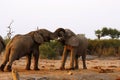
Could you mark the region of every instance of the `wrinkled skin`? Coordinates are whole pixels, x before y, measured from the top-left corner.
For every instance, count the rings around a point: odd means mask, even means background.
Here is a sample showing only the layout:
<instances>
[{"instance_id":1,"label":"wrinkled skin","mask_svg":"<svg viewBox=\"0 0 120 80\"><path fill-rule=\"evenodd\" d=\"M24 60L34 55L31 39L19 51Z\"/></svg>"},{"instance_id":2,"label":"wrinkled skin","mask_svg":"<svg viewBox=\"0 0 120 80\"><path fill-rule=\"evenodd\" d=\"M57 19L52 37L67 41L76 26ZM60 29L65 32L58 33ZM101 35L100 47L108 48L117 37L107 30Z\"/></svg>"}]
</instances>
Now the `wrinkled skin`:
<instances>
[{"instance_id":1,"label":"wrinkled skin","mask_svg":"<svg viewBox=\"0 0 120 80\"><path fill-rule=\"evenodd\" d=\"M39 70L38 66L39 52L39 45L41 45L43 43L52 39L55 39L56 38L55 33L53 33L45 29L41 29L39 30L30 32L30 33L23 35L17 35L10 41L9 42L6 47L4 55L4 59L0 67L0 70L3 71L4 71L4 69L7 63L8 63L7 68L8 71L12 71L11 70L12 63L16 60L19 60L21 57L26 56L27 58L26 70L30 70L31 61L31 57L33 54L34 60L34 70Z\"/></svg>"},{"instance_id":2,"label":"wrinkled skin","mask_svg":"<svg viewBox=\"0 0 120 80\"><path fill-rule=\"evenodd\" d=\"M0 35L0 55L1 53L5 48L5 43L2 37Z\"/></svg>"},{"instance_id":3,"label":"wrinkled skin","mask_svg":"<svg viewBox=\"0 0 120 80\"><path fill-rule=\"evenodd\" d=\"M60 37L59 41L63 43L64 44L64 48L63 52L61 65L60 68L61 70L65 69L65 64L67 57L68 53L70 53L70 69L69 67L70 70L77 69L79 68L78 63L79 63L78 60L79 57L82 56L83 65L83 69L87 69L85 59L86 61L86 54L88 43L87 39L82 35L77 35L70 30L68 29L62 29L65 31L60 31L58 35L58 37Z\"/></svg>"}]
</instances>

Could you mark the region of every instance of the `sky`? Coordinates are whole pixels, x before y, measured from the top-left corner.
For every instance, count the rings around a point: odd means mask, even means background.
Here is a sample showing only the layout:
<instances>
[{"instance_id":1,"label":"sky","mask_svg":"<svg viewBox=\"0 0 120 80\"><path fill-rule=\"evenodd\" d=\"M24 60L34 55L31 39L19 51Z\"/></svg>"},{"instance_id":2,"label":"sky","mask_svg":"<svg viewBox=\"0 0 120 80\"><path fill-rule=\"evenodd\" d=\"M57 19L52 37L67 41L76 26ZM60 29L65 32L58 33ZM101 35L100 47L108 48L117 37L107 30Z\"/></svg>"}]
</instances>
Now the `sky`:
<instances>
[{"instance_id":1,"label":"sky","mask_svg":"<svg viewBox=\"0 0 120 80\"><path fill-rule=\"evenodd\" d=\"M113 28L117 28L115 29L120 30L120 0L0 0L0 35L4 38L7 34L8 29L7 26L9 26L10 23L13 19L13 22L11 26L14 33L11 35L13 36L17 34L25 34L29 32L37 29L38 26L40 30L41 29L44 28L49 30L53 32L58 28L60 27L64 28L68 28L70 29L77 34L85 34L86 37L91 39L95 39L97 38L95 35L95 30L101 29L104 27Z\"/></svg>"}]
</instances>

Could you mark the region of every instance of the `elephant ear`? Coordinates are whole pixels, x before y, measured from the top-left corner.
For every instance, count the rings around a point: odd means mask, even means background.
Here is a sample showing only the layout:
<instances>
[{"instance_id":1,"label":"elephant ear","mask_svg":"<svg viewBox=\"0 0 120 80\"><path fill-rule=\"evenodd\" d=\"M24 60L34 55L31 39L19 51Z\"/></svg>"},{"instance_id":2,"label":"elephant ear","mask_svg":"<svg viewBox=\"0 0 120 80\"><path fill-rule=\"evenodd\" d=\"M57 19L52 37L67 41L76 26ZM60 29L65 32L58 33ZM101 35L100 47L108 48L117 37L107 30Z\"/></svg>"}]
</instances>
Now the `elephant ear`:
<instances>
[{"instance_id":1,"label":"elephant ear","mask_svg":"<svg viewBox=\"0 0 120 80\"><path fill-rule=\"evenodd\" d=\"M79 46L79 42L80 42L78 37L77 36L73 36L71 37L67 40L66 41L65 45L66 44L67 45L76 47Z\"/></svg>"},{"instance_id":2,"label":"elephant ear","mask_svg":"<svg viewBox=\"0 0 120 80\"><path fill-rule=\"evenodd\" d=\"M43 43L44 41L43 37L39 34L37 32L35 33L34 34L34 41L38 43L39 44Z\"/></svg>"}]
</instances>

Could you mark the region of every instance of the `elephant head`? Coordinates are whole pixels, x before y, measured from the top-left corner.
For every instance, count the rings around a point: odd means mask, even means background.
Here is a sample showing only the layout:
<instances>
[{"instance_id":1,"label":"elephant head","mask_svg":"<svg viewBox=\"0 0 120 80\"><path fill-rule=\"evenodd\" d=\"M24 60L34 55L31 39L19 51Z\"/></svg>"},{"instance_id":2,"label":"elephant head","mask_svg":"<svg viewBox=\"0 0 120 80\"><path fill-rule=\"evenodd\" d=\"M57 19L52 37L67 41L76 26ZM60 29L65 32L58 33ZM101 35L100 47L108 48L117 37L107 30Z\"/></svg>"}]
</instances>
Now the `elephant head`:
<instances>
[{"instance_id":1,"label":"elephant head","mask_svg":"<svg viewBox=\"0 0 120 80\"><path fill-rule=\"evenodd\" d=\"M49 31L45 29L41 29L37 31L43 38L45 42L49 42L48 41L56 39L57 38L56 34L57 36L57 32L53 32L55 33Z\"/></svg>"},{"instance_id":2,"label":"elephant head","mask_svg":"<svg viewBox=\"0 0 120 80\"><path fill-rule=\"evenodd\" d=\"M65 35L65 30L63 28L59 28L53 33L57 36L60 37L64 37Z\"/></svg>"},{"instance_id":3,"label":"elephant head","mask_svg":"<svg viewBox=\"0 0 120 80\"><path fill-rule=\"evenodd\" d=\"M25 34L31 36L34 41L38 44L42 44L44 41L43 36L38 32L40 31L33 31L31 32L27 34Z\"/></svg>"},{"instance_id":4,"label":"elephant head","mask_svg":"<svg viewBox=\"0 0 120 80\"><path fill-rule=\"evenodd\" d=\"M56 31L59 38L59 41L63 43L64 45L77 46L80 44L76 42L79 42L79 39L75 36L76 34L69 29L58 28Z\"/></svg>"},{"instance_id":5,"label":"elephant head","mask_svg":"<svg viewBox=\"0 0 120 80\"><path fill-rule=\"evenodd\" d=\"M56 34L57 36L57 32L53 32L55 33L49 31L45 29L40 29L36 31L33 31L27 34L28 35L30 35L36 43L40 44L44 42L48 42L48 41L56 39L57 38Z\"/></svg>"}]
</instances>

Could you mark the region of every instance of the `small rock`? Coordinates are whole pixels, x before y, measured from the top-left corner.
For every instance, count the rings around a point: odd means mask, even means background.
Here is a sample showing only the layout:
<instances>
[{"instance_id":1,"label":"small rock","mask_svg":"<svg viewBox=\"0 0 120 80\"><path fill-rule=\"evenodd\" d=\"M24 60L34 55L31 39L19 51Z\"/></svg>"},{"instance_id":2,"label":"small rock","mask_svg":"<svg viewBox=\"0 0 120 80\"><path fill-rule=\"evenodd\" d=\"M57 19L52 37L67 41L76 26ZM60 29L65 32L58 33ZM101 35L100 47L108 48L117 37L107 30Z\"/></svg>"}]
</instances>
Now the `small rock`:
<instances>
[{"instance_id":1,"label":"small rock","mask_svg":"<svg viewBox=\"0 0 120 80\"><path fill-rule=\"evenodd\" d=\"M45 66L40 66L43 68L45 68Z\"/></svg>"},{"instance_id":2,"label":"small rock","mask_svg":"<svg viewBox=\"0 0 120 80\"><path fill-rule=\"evenodd\" d=\"M73 75L73 74L70 70L68 73L69 75Z\"/></svg>"}]
</instances>

